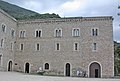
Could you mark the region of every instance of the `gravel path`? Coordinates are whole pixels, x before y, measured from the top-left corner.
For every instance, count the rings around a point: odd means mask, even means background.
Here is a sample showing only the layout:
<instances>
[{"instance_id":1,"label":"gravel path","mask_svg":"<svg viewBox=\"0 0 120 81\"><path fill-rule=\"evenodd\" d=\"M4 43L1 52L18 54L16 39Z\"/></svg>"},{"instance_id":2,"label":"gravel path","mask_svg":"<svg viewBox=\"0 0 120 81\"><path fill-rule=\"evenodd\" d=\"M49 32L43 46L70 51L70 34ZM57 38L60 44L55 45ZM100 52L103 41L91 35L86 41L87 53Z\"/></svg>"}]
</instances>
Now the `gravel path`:
<instances>
[{"instance_id":1,"label":"gravel path","mask_svg":"<svg viewBox=\"0 0 120 81\"><path fill-rule=\"evenodd\" d=\"M94 78L83 78L69 77L56 77L46 76L32 75L22 73L12 72L0 72L0 81L120 81L120 79L108 79Z\"/></svg>"}]
</instances>

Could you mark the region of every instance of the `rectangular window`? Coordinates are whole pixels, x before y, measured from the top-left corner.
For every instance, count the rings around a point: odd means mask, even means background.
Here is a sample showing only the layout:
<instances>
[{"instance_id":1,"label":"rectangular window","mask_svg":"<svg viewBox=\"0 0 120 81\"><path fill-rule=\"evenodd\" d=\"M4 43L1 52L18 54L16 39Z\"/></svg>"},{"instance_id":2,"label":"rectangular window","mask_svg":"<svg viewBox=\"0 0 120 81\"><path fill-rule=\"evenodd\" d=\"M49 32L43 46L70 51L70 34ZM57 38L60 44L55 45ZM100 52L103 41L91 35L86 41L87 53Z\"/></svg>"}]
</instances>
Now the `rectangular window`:
<instances>
[{"instance_id":1,"label":"rectangular window","mask_svg":"<svg viewBox=\"0 0 120 81\"><path fill-rule=\"evenodd\" d=\"M75 27L72 32L74 34L71 34L75 37L79 37L80 35L80 29L78 28L75 29Z\"/></svg>"},{"instance_id":2,"label":"rectangular window","mask_svg":"<svg viewBox=\"0 0 120 81\"><path fill-rule=\"evenodd\" d=\"M23 51L24 47L24 45L22 44L20 44L20 50Z\"/></svg>"},{"instance_id":3,"label":"rectangular window","mask_svg":"<svg viewBox=\"0 0 120 81\"><path fill-rule=\"evenodd\" d=\"M74 43L74 49L75 51L79 50L79 44L78 43Z\"/></svg>"},{"instance_id":4,"label":"rectangular window","mask_svg":"<svg viewBox=\"0 0 120 81\"><path fill-rule=\"evenodd\" d=\"M97 44L95 43L93 43L93 50L97 50Z\"/></svg>"},{"instance_id":5,"label":"rectangular window","mask_svg":"<svg viewBox=\"0 0 120 81\"><path fill-rule=\"evenodd\" d=\"M35 37L42 37L42 30L36 30L35 33Z\"/></svg>"},{"instance_id":6,"label":"rectangular window","mask_svg":"<svg viewBox=\"0 0 120 81\"><path fill-rule=\"evenodd\" d=\"M92 36L98 36L98 29L92 29Z\"/></svg>"},{"instance_id":7,"label":"rectangular window","mask_svg":"<svg viewBox=\"0 0 120 81\"><path fill-rule=\"evenodd\" d=\"M40 44L38 42L36 45L36 50L39 51L40 49Z\"/></svg>"},{"instance_id":8,"label":"rectangular window","mask_svg":"<svg viewBox=\"0 0 120 81\"><path fill-rule=\"evenodd\" d=\"M60 50L60 44L58 43L56 43L56 50Z\"/></svg>"}]
</instances>

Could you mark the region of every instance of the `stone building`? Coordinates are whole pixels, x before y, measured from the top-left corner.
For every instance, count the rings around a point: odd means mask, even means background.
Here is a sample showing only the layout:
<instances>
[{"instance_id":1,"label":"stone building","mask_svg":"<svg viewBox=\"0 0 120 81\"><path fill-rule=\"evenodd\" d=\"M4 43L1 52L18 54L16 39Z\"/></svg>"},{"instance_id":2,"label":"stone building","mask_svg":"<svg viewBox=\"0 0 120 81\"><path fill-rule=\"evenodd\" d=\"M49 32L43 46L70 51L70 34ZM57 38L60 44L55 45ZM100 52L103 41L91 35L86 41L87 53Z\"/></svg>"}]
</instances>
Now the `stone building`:
<instances>
[{"instance_id":1,"label":"stone building","mask_svg":"<svg viewBox=\"0 0 120 81\"><path fill-rule=\"evenodd\" d=\"M28 73L35 73L39 71L40 70L45 71L47 74L52 75L73 76L82 76L80 75L84 73L83 77L84 76L89 77L113 77L114 75L114 56L113 35L113 19L111 16L91 17L79 17L65 18L49 19L29 20L25 20L19 21L12 17L8 14L2 10L0 10L0 70L9 71L16 71Z\"/></svg>"}]
</instances>

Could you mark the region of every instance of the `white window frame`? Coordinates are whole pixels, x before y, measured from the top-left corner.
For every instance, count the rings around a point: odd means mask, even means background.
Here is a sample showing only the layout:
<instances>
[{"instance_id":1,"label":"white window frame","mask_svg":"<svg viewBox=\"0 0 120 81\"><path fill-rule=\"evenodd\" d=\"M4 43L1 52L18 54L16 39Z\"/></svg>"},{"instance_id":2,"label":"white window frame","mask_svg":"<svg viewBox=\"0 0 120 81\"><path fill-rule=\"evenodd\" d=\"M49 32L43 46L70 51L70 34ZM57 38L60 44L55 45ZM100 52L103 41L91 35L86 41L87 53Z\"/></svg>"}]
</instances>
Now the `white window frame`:
<instances>
[{"instance_id":1,"label":"white window frame","mask_svg":"<svg viewBox=\"0 0 120 81\"><path fill-rule=\"evenodd\" d=\"M41 51L40 50L40 43L36 43L35 45L36 51ZM37 48L37 44L39 44L39 50Z\"/></svg>"},{"instance_id":2,"label":"white window frame","mask_svg":"<svg viewBox=\"0 0 120 81\"><path fill-rule=\"evenodd\" d=\"M47 63L44 64L44 68L46 70L49 70L50 69L50 65L51 64ZM45 65L48 64L49 68L48 66L48 69L46 69L46 66Z\"/></svg>"},{"instance_id":3,"label":"white window frame","mask_svg":"<svg viewBox=\"0 0 120 81\"><path fill-rule=\"evenodd\" d=\"M72 31L72 36L75 37L80 37L80 32L80 28L73 28ZM75 30L79 30L79 33L78 31L77 33L73 31Z\"/></svg>"},{"instance_id":4,"label":"white window frame","mask_svg":"<svg viewBox=\"0 0 120 81\"><path fill-rule=\"evenodd\" d=\"M11 31L11 37L15 37L15 30L12 28ZM12 32L13 30L14 32L14 33Z\"/></svg>"},{"instance_id":5,"label":"white window frame","mask_svg":"<svg viewBox=\"0 0 120 81\"><path fill-rule=\"evenodd\" d=\"M4 39L1 39L0 42L0 47L3 48L4 48Z\"/></svg>"},{"instance_id":6,"label":"white window frame","mask_svg":"<svg viewBox=\"0 0 120 81\"><path fill-rule=\"evenodd\" d=\"M92 49L93 51L97 51L98 49L98 44L97 43L93 43L92 45Z\"/></svg>"},{"instance_id":7,"label":"white window frame","mask_svg":"<svg viewBox=\"0 0 120 81\"><path fill-rule=\"evenodd\" d=\"M2 32L6 33L6 28L7 28L6 24L2 23L1 26L2 30L1 28ZM3 24L5 27L4 32L3 30L3 26L2 28Z\"/></svg>"},{"instance_id":8,"label":"white window frame","mask_svg":"<svg viewBox=\"0 0 120 81\"><path fill-rule=\"evenodd\" d=\"M58 38L61 37L62 37L62 33L62 28L56 28L54 31L54 37ZM55 32L58 30L59 31L61 31L61 32L57 33L59 32ZM60 35L59 36L59 34L60 34Z\"/></svg>"},{"instance_id":9,"label":"white window frame","mask_svg":"<svg viewBox=\"0 0 120 81\"><path fill-rule=\"evenodd\" d=\"M24 44L25 43L20 43L20 49L19 47L20 51L22 51L24 50ZM23 50L21 50L21 45L23 44Z\"/></svg>"},{"instance_id":10,"label":"white window frame","mask_svg":"<svg viewBox=\"0 0 120 81\"><path fill-rule=\"evenodd\" d=\"M35 32L35 37L37 38L41 38L42 36L42 29L36 29ZM41 31L40 37L38 37L40 36L36 37L36 31Z\"/></svg>"},{"instance_id":11,"label":"white window frame","mask_svg":"<svg viewBox=\"0 0 120 81\"><path fill-rule=\"evenodd\" d=\"M0 67L2 64L2 54L0 52Z\"/></svg>"},{"instance_id":12,"label":"white window frame","mask_svg":"<svg viewBox=\"0 0 120 81\"><path fill-rule=\"evenodd\" d=\"M51 63L47 62L44 62L43 66L43 70L47 71L51 70ZM45 64L48 63L49 65L49 69L45 69Z\"/></svg>"},{"instance_id":13,"label":"white window frame","mask_svg":"<svg viewBox=\"0 0 120 81\"><path fill-rule=\"evenodd\" d=\"M22 36L22 32L21 34L22 30L21 31L20 29L19 34L20 39Z\"/></svg>"},{"instance_id":14,"label":"white window frame","mask_svg":"<svg viewBox=\"0 0 120 81\"><path fill-rule=\"evenodd\" d=\"M73 49L75 51L80 51L79 50L79 43L78 42L74 42ZM76 49L76 43L77 45L77 50Z\"/></svg>"},{"instance_id":15,"label":"white window frame","mask_svg":"<svg viewBox=\"0 0 120 81\"><path fill-rule=\"evenodd\" d=\"M99 36L99 28L92 28L91 31L91 36L95 36ZM96 30L97 30L97 31L96 32ZM97 35L96 34L97 32Z\"/></svg>"},{"instance_id":16,"label":"white window frame","mask_svg":"<svg viewBox=\"0 0 120 81\"><path fill-rule=\"evenodd\" d=\"M19 33L19 37L21 38L25 38L26 36L26 30L20 30Z\"/></svg>"},{"instance_id":17,"label":"white window frame","mask_svg":"<svg viewBox=\"0 0 120 81\"><path fill-rule=\"evenodd\" d=\"M11 48L10 46L11 50L12 52L14 48L14 43L12 41L11 44Z\"/></svg>"},{"instance_id":18,"label":"white window frame","mask_svg":"<svg viewBox=\"0 0 120 81\"><path fill-rule=\"evenodd\" d=\"M60 51L60 43L58 42L56 43L55 44L55 51ZM59 44L59 50L57 50L58 48L57 49L57 44Z\"/></svg>"},{"instance_id":19,"label":"white window frame","mask_svg":"<svg viewBox=\"0 0 120 81\"><path fill-rule=\"evenodd\" d=\"M27 37L26 36L26 30L23 30L23 38Z\"/></svg>"}]
</instances>

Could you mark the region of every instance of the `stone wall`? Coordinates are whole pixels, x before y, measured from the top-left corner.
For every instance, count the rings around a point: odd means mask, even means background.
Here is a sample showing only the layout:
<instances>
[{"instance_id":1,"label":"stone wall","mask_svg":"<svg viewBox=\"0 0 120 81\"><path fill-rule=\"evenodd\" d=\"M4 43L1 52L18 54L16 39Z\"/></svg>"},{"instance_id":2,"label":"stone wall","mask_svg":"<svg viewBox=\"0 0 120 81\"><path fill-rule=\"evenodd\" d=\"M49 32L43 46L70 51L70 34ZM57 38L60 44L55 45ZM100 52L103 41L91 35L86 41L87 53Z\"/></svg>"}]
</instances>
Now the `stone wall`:
<instances>
[{"instance_id":1,"label":"stone wall","mask_svg":"<svg viewBox=\"0 0 120 81\"><path fill-rule=\"evenodd\" d=\"M44 71L44 65L45 63L49 63L50 65L50 70L57 70L60 72L64 73L63 75L65 75L65 66L66 63L70 63L71 65L71 76L73 76L74 75L72 71L73 68L77 68L75 69L81 68L85 71L89 77L89 67L90 63L94 62L98 62L101 66L102 70L102 77L107 76L107 77L111 77L114 76L114 60L113 41L113 35L112 22L112 18L110 17L81 17L79 18L52 19L44 20L24 21L19 21L17 31L17 37L15 57L15 63L16 61L18 63L17 67L19 66L20 70L24 72L24 66L26 62L29 62L30 64L30 71L32 72L36 72L40 66L41 67L42 67ZM62 30L62 36L63 37L59 38L54 37L54 30L57 28L61 28ZM80 37L74 37L72 36L72 32L73 28L80 28ZM41 29L42 31L42 37L40 38L36 38L35 35L35 30L37 29ZM99 35L97 36L93 36L91 35L91 31L93 28L97 28L99 31ZM19 39L19 30L26 30L26 37L21 39L20 37ZM79 49L78 51L74 51L73 47L75 42L79 43ZM60 51L55 51L55 45L56 43L60 43ZM35 49L35 45L36 43L40 43L40 51L36 51ZM97 43L97 50L95 51L93 51L92 46L93 43ZM19 47L22 42L24 45L25 46L23 51L21 51L20 52ZM18 68L16 68L16 69L17 70Z\"/></svg>"}]
</instances>

